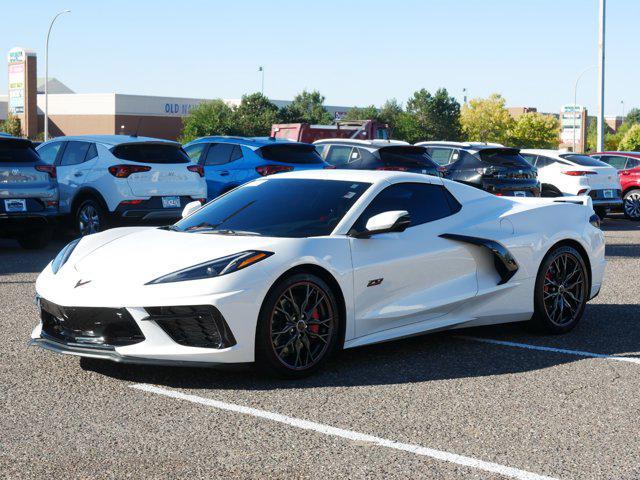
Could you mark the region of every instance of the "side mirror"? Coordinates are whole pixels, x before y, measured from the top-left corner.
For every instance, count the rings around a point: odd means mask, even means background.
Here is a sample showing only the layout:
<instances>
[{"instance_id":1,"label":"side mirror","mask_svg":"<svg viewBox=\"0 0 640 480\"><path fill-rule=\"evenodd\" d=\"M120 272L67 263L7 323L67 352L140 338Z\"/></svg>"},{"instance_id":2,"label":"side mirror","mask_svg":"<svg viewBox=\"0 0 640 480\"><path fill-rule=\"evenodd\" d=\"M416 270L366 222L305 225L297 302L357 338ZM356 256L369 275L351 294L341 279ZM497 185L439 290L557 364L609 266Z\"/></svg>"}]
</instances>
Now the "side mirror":
<instances>
[{"instance_id":1,"label":"side mirror","mask_svg":"<svg viewBox=\"0 0 640 480\"><path fill-rule=\"evenodd\" d=\"M184 208L182 212L182 218L185 218L189 216L194 213L202 207L202 204L198 201L192 201L187 204Z\"/></svg>"},{"instance_id":2,"label":"side mirror","mask_svg":"<svg viewBox=\"0 0 640 480\"><path fill-rule=\"evenodd\" d=\"M395 232L402 232L411 225L411 217L407 211L401 210L403 211L390 211L378 214L368 219L364 232L355 232L351 235L356 238L368 238L372 235L377 234Z\"/></svg>"}]
</instances>

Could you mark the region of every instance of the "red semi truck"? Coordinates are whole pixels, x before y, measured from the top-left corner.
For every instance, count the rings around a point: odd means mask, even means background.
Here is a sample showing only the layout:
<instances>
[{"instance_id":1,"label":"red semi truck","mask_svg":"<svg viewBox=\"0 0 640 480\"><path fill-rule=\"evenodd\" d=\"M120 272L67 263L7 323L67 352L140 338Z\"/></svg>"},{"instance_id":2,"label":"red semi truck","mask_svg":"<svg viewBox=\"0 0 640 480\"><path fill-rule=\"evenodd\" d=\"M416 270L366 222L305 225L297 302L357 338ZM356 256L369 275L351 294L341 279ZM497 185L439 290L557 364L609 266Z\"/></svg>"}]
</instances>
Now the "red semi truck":
<instances>
[{"instance_id":1,"label":"red semi truck","mask_svg":"<svg viewBox=\"0 0 640 480\"><path fill-rule=\"evenodd\" d=\"M372 120L363 120L361 121L339 121L332 125L312 125L307 123L277 124L272 125L271 137L291 140L300 142L309 143L322 139L337 138L345 138L365 140L383 139L387 141L390 137L390 133L388 125Z\"/></svg>"}]
</instances>

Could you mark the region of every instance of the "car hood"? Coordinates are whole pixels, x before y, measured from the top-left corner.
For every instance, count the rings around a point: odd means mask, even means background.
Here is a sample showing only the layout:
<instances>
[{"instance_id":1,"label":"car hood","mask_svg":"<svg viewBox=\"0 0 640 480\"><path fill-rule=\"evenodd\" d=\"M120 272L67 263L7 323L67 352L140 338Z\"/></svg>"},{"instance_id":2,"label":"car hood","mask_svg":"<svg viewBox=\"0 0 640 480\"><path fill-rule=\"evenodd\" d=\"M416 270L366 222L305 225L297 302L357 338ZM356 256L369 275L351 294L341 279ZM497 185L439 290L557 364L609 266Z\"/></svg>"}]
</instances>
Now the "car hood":
<instances>
[{"instance_id":1,"label":"car hood","mask_svg":"<svg viewBox=\"0 0 640 480\"><path fill-rule=\"evenodd\" d=\"M267 237L237 236L202 233L189 233L166 230L158 228L151 228L128 232L116 238L107 238L105 242L93 248L80 248L84 240L78 246L78 252L71 256L69 266L84 278L95 280L116 280L119 286L144 284L161 276L208 261L247 250L266 250L273 251L274 245L279 239Z\"/></svg>"}]
</instances>

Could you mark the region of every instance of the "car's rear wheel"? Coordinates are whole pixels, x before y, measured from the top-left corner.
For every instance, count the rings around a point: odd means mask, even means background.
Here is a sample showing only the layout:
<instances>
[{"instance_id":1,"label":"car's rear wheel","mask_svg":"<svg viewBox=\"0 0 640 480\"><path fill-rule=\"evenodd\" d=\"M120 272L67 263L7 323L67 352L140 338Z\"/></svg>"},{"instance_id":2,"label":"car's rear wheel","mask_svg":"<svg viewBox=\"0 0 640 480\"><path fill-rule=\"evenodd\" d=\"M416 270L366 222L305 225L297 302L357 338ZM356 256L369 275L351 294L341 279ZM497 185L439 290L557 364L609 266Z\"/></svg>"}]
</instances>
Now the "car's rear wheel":
<instances>
[{"instance_id":1,"label":"car's rear wheel","mask_svg":"<svg viewBox=\"0 0 640 480\"><path fill-rule=\"evenodd\" d=\"M623 200L623 208L625 216L630 219L636 221L640 221L640 189L634 189L629 191L624 195Z\"/></svg>"},{"instance_id":2,"label":"car's rear wheel","mask_svg":"<svg viewBox=\"0 0 640 480\"><path fill-rule=\"evenodd\" d=\"M99 232L106 229L106 221L107 223L106 212L99 202L93 199L86 199L79 204L75 216L75 228L78 234L83 236Z\"/></svg>"},{"instance_id":3,"label":"car's rear wheel","mask_svg":"<svg viewBox=\"0 0 640 480\"><path fill-rule=\"evenodd\" d=\"M256 333L256 361L259 367L279 376L291 378L303 377L318 369L335 350L339 331L339 310L335 295L327 284L319 277L309 274L294 274L275 285L267 296L261 310Z\"/></svg>"},{"instance_id":4,"label":"car's rear wheel","mask_svg":"<svg viewBox=\"0 0 640 480\"><path fill-rule=\"evenodd\" d=\"M582 317L588 298L589 290L587 268L584 260L579 252L571 246L560 246L551 250L546 256L542 262L535 284L533 324L545 332L554 334L567 332L574 328Z\"/></svg>"}]
</instances>

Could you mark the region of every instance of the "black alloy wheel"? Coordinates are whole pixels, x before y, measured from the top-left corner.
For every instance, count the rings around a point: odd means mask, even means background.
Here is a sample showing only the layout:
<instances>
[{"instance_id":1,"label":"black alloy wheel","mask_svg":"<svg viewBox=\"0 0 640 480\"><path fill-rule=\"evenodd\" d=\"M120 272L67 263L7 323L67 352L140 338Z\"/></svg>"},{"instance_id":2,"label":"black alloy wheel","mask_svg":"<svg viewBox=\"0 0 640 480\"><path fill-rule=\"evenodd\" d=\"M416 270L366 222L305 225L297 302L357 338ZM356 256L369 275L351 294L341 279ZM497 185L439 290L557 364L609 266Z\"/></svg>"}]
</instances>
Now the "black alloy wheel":
<instances>
[{"instance_id":1,"label":"black alloy wheel","mask_svg":"<svg viewBox=\"0 0 640 480\"><path fill-rule=\"evenodd\" d=\"M329 286L321 279L313 275L296 274L279 283L269 294L263 306L258 325L256 344L256 359L260 367L265 367L273 373L287 377L299 377L307 375L318 368L335 349L338 334L339 312L335 297Z\"/></svg>"},{"instance_id":2,"label":"black alloy wheel","mask_svg":"<svg viewBox=\"0 0 640 480\"><path fill-rule=\"evenodd\" d=\"M623 208L625 216L629 219L636 221L640 221L640 189L634 189L626 193L623 198Z\"/></svg>"},{"instance_id":3,"label":"black alloy wheel","mask_svg":"<svg viewBox=\"0 0 640 480\"><path fill-rule=\"evenodd\" d=\"M75 217L76 221L75 227L78 234L83 236L99 232L106 229L106 215L104 210L100 204L95 200L91 199L86 199L77 208Z\"/></svg>"},{"instance_id":4,"label":"black alloy wheel","mask_svg":"<svg viewBox=\"0 0 640 480\"><path fill-rule=\"evenodd\" d=\"M589 294L589 279L585 262L580 253L571 246L560 246L548 253L541 265L535 285L535 311L533 319L534 324L548 333L565 333L574 328L580 320L583 314Z\"/></svg>"}]
</instances>

